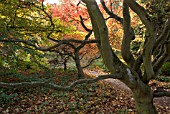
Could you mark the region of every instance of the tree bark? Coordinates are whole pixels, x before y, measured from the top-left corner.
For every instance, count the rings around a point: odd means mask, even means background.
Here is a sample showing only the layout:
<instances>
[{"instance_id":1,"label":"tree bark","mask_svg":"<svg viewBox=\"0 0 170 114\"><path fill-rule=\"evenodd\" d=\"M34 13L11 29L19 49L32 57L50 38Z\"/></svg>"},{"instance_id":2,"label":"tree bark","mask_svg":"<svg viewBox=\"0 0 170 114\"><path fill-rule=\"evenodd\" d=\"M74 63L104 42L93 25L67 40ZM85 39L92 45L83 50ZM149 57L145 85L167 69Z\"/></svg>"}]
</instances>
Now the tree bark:
<instances>
[{"instance_id":1,"label":"tree bark","mask_svg":"<svg viewBox=\"0 0 170 114\"><path fill-rule=\"evenodd\" d=\"M74 55L75 55L74 59L75 61L78 74L77 78L80 79L84 79L85 77L82 67L80 63L80 61L79 52L78 54L79 50L75 50Z\"/></svg>"},{"instance_id":2,"label":"tree bark","mask_svg":"<svg viewBox=\"0 0 170 114\"><path fill-rule=\"evenodd\" d=\"M136 110L137 110L137 114L158 114L155 107L152 102L148 103L143 103L135 102Z\"/></svg>"},{"instance_id":3,"label":"tree bark","mask_svg":"<svg viewBox=\"0 0 170 114\"><path fill-rule=\"evenodd\" d=\"M153 93L151 91L150 87L147 85L144 86L140 86L134 90L133 91L133 96L135 101L135 105L137 113L138 114L158 114L155 107L153 103ZM145 83L141 84L143 85Z\"/></svg>"}]
</instances>

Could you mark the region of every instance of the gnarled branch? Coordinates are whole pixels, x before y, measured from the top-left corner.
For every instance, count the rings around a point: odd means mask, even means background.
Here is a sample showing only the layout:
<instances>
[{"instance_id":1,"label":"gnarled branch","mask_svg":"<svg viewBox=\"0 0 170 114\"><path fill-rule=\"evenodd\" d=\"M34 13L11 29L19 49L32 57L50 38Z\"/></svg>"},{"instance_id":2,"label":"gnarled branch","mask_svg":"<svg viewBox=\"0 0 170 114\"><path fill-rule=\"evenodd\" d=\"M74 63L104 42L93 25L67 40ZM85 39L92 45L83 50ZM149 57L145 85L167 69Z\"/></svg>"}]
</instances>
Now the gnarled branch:
<instances>
[{"instance_id":1,"label":"gnarled branch","mask_svg":"<svg viewBox=\"0 0 170 114\"><path fill-rule=\"evenodd\" d=\"M124 2L123 3L123 18L124 16L123 22L123 26L124 34L122 42L121 51L122 56L126 63L131 67L133 67L133 65L135 62L135 60L133 56L130 51L130 43L131 41L135 36L133 29L131 27L131 19L129 10L129 6Z\"/></svg>"},{"instance_id":2,"label":"gnarled branch","mask_svg":"<svg viewBox=\"0 0 170 114\"><path fill-rule=\"evenodd\" d=\"M103 8L106 12L109 16L110 14L110 18L113 18L119 22L123 25L123 18L120 17L109 10L105 4L104 0L100 0L101 3Z\"/></svg>"},{"instance_id":3,"label":"gnarled branch","mask_svg":"<svg viewBox=\"0 0 170 114\"><path fill-rule=\"evenodd\" d=\"M95 40L76 40L72 39L68 40L55 40L55 42L59 42L58 43L50 47L46 48L38 47L30 41L23 40L17 39L0 39L0 42L10 42L19 43L23 43L33 47L38 50L44 51L48 51L52 49L56 48L64 44L67 44L71 46L72 44L70 43L79 43L84 44L95 43L99 43L99 41Z\"/></svg>"},{"instance_id":4,"label":"gnarled branch","mask_svg":"<svg viewBox=\"0 0 170 114\"><path fill-rule=\"evenodd\" d=\"M170 28L169 30L170 26L170 18L166 20L168 21L165 22L164 28L161 34L156 41L156 42L153 49L153 53L155 53L160 46L164 44L164 43L167 39L170 33Z\"/></svg>"},{"instance_id":5,"label":"gnarled branch","mask_svg":"<svg viewBox=\"0 0 170 114\"><path fill-rule=\"evenodd\" d=\"M152 64L152 54L153 46L156 40L156 34L154 30L155 30L155 27L151 20L151 19L144 8L138 4L135 0L124 0L125 4L126 2L130 8L138 15L142 22L146 27L149 32L149 36L147 37L146 38L145 43L143 49L143 61L145 68L145 73L143 79L146 83L155 76Z\"/></svg>"},{"instance_id":6,"label":"gnarled branch","mask_svg":"<svg viewBox=\"0 0 170 114\"><path fill-rule=\"evenodd\" d=\"M26 82L12 83L8 83L0 82L0 87L3 88L29 88L40 87L44 87L56 90L63 91L70 91L74 89L74 87L76 87L78 85L83 84L87 84L94 83L98 81L106 79L111 78L117 79L122 78L122 75L118 73L116 74L111 74L105 75L101 75L93 79L84 79L78 80L72 83L68 86L63 86L57 85L53 83L41 82Z\"/></svg>"},{"instance_id":7,"label":"gnarled branch","mask_svg":"<svg viewBox=\"0 0 170 114\"><path fill-rule=\"evenodd\" d=\"M162 66L170 57L170 43L166 43L164 47L165 51L158 59L153 66L155 72L158 72L159 70ZM169 37L170 39L170 36Z\"/></svg>"}]
</instances>

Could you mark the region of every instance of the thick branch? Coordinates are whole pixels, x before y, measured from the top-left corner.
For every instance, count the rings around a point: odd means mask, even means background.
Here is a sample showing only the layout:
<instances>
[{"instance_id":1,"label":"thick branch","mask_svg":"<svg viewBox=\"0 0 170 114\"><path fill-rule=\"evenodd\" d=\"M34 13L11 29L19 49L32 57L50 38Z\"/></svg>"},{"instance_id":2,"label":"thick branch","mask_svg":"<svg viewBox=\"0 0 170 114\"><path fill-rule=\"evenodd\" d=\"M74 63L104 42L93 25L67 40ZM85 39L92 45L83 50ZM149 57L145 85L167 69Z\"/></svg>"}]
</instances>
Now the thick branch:
<instances>
[{"instance_id":1,"label":"thick branch","mask_svg":"<svg viewBox=\"0 0 170 114\"><path fill-rule=\"evenodd\" d=\"M138 80L138 74L134 71L133 70L128 68L127 66L123 64L113 51L110 45L109 39L108 36L108 29L106 25L105 20L95 0L81 0L85 3L92 22L93 27L95 28L97 33L98 33L97 36L99 36L101 42L100 49L99 47L104 63L111 73L112 74L116 73L121 72L123 78L120 80L123 82L130 88L133 89L137 87L136 84L139 83L135 80ZM94 32L95 34L95 31ZM96 39L96 36L95 37Z\"/></svg>"},{"instance_id":2,"label":"thick branch","mask_svg":"<svg viewBox=\"0 0 170 114\"><path fill-rule=\"evenodd\" d=\"M154 97L164 97L165 96L170 97L170 92L168 91L163 90L159 91L161 90L157 91L158 90L154 91L153 96Z\"/></svg>"},{"instance_id":3,"label":"thick branch","mask_svg":"<svg viewBox=\"0 0 170 114\"><path fill-rule=\"evenodd\" d=\"M148 81L156 76L154 72L152 61L152 55L153 47L156 41L156 37L157 33L155 30L155 32L146 37L145 42L143 48L143 54L142 52L143 59L144 69L145 73L144 71L143 81L147 83L148 82L150 82Z\"/></svg>"},{"instance_id":4,"label":"thick branch","mask_svg":"<svg viewBox=\"0 0 170 114\"><path fill-rule=\"evenodd\" d=\"M71 44L66 40L62 40L56 44L50 47L46 48L38 47L30 41L23 40L17 39L0 39L0 42L10 42L19 43L23 43L33 47L38 50L43 51L49 51L62 45L63 44L67 44L72 46L72 44ZM74 46L73 45L73 47L74 47Z\"/></svg>"},{"instance_id":5,"label":"thick branch","mask_svg":"<svg viewBox=\"0 0 170 114\"><path fill-rule=\"evenodd\" d=\"M137 72L139 73L137 74L141 77L139 78L142 78L142 72L140 68L143 62L143 60L142 55L139 55L139 56L136 60L133 66L133 70Z\"/></svg>"},{"instance_id":6,"label":"thick branch","mask_svg":"<svg viewBox=\"0 0 170 114\"><path fill-rule=\"evenodd\" d=\"M33 47L38 50L45 51L49 51L60 46L64 44L67 44L73 47L74 47L71 43L71 42L74 43L79 43L86 44L93 43L97 43L100 41L94 40L82 40L84 41L80 40L76 40L72 39L68 40L55 40L57 43L58 41L58 43L50 47L46 48L38 47L30 41L23 40L17 39L0 39L0 42L12 42L16 43L14 42L19 43L23 43Z\"/></svg>"},{"instance_id":7,"label":"thick branch","mask_svg":"<svg viewBox=\"0 0 170 114\"><path fill-rule=\"evenodd\" d=\"M123 25L124 35L123 37L121 51L122 56L126 63L131 67L133 67L133 65L135 62L135 60L133 56L130 51L130 45L131 41L135 36L133 29L131 27L131 19L128 5L124 2L123 3L123 18L124 16Z\"/></svg>"},{"instance_id":8,"label":"thick branch","mask_svg":"<svg viewBox=\"0 0 170 114\"><path fill-rule=\"evenodd\" d=\"M146 8L144 8L138 4L135 0L124 0L124 2L128 4L128 5L139 17L143 23L152 35L153 31L154 33L154 27L155 29L154 24L152 24L152 22L150 18L145 9Z\"/></svg>"},{"instance_id":9,"label":"thick branch","mask_svg":"<svg viewBox=\"0 0 170 114\"><path fill-rule=\"evenodd\" d=\"M155 42L156 38L155 28L154 25L151 20L145 9L141 6L134 0L124 0L124 2L128 4L128 5L139 17L143 23L146 27L149 32L149 36L146 38L144 47L143 52L143 61L145 69L145 72L143 80L146 82L148 82L152 77L153 79L154 74L153 67L151 61L153 46Z\"/></svg>"},{"instance_id":10,"label":"thick branch","mask_svg":"<svg viewBox=\"0 0 170 114\"><path fill-rule=\"evenodd\" d=\"M92 14L92 13L88 8L88 11L92 25L94 34L96 40L100 41L100 38L99 29L95 20L95 18ZM101 47L100 43L97 43L97 46L101 53Z\"/></svg>"},{"instance_id":11,"label":"thick branch","mask_svg":"<svg viewBox=\"0 0 170 114\"><path fill-rule=\"evenodd\" d=\"M92 24L93 26L94 24L98 27L98 31L97 31L99 34L100 35L101 47L100 49L103 60L105 64L112 73L116 72L115 71L114 65L113 67L114 62L121 61L113 56L113 52L110 46L108 35L108 29L106 25L105 20L95 0L84 0L82 1L86 4L91 20L93 19ZM117 60L113 61L113 58ZM94 25L93 27L95 27Z\"/></svg>"},{"instance_id":12,"label":"thick branch","mask_svg":"<svg viewBox=\"0 0 170 114\"><path fill-rule=\"evenodd\" d=\"M151 39L148 43L146 40L145 46L143 50L143 59L144 69L145 73L144 71L143 81L147 83L150 79L152 79L155 75L152 64L152 50L151 49L152 45L151 42L152 44Z\"/></svg>"},{"instance_id":13,"label":"thick branch","mask_svg":"<svg viewBox=\"0 0 170 114\"><path fill-rule=\"evenodd\" d=\"M112 78L118 79L121 78L122 75L121 74L117 74L111 75L107 74L109 75L102 75L96 78L92 79L86 79L78 80L74 82L68 86L62 86L51 83L43 82L28 82L12 83L8 83L0 82L0 87L3 88L29 88L40 87L44 87L56 90L63 91L69 91L74 89L74 87L76 87L78 85L83 84L87 84L94 83L101 80L105 79Z\"/></svg>"}]
</instances>

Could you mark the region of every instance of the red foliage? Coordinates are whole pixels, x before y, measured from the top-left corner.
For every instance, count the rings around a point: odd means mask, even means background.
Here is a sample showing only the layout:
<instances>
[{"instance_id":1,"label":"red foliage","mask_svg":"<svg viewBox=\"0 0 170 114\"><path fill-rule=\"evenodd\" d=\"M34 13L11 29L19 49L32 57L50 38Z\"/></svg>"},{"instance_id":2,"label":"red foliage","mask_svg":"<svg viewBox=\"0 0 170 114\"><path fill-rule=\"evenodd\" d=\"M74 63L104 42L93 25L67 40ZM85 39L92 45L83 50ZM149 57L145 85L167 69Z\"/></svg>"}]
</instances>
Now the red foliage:
<instances>
[{"instance_id":1,"label":"red foliage","mask_svg":"<svg viewBox=\"0 0 170 114\"><path fill-rule=\"evenodd\" d=\"M67 23L68 24L72 24L70 25L76 26L77 29L82 31L83 29L80 23L80 17L79 19L80 14L85 20L88 20L89 18L87 11L87 9L82 5L77 3L80 3L76 0L59 0L59 3L57 4L50 4L51 9L50 7L50 9L52 13L52 16L57 18Z\"/></svg>"}]
</instances>

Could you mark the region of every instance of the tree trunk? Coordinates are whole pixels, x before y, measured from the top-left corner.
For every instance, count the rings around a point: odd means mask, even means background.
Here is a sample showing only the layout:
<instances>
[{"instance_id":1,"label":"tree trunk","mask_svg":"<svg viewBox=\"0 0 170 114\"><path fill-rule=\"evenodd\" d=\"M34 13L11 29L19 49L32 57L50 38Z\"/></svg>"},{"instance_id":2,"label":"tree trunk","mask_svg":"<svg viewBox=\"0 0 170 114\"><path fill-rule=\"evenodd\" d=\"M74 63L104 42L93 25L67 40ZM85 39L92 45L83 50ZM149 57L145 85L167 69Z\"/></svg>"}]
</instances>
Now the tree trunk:
<instances>
[{"instance_id":1,"label":"tree trunk","mask_svg":"<svg viewBox=\"0 0 170 114\"><path fill-rule=\"evenodd\" d=\"M135 102L136 110L137 110L137 114L158 114L154 105L153 106L153 102L147 103L143 103Z\"/></svg>"},{"instance_id":2,"label":"tree trunk","mask_svg":"<svg viewBox=\"0 0 170 114\"><path fill-rule=\"evenodd\" d=\"M64 71L68 70L67 69L67 60L64 60L63 64L64 66Z\"/></svg>"},{"instance_id":3,"label":"tree trunk","mask_svg":"<svg viewBox=\"0 0 170 114\"><path fill-rule=\"evenodd\" d=\"M143 86L143 87L141 86L137 87L137 89L132 90L134 99L135 99L135 103L137 114L158 114L155 107L153 103L153 95L149 86L147 85ZM141 87L143 88L140 88Z\"/></svg>"},{"instance_id":4,"label":"tree trunk","mask_svg":"<svg viewBox=\"0 0 170 114\"><path fill-rule=\"evenodd\" d=\"M83 70L80 63L80 60L78 51L75 51L74 55L75 55L74 59L75 61L78 74L78 79L84 79L85 78Z\"/></svg>"}]
</instances>

